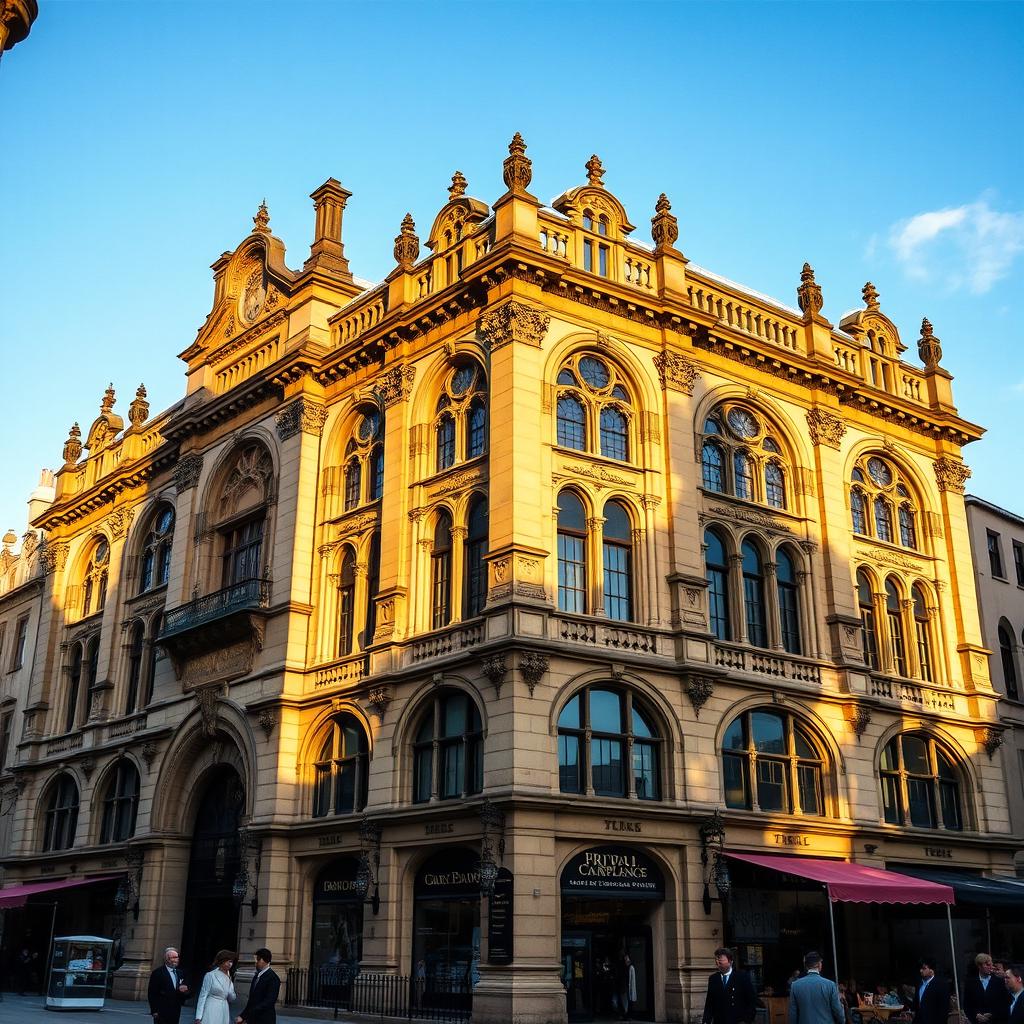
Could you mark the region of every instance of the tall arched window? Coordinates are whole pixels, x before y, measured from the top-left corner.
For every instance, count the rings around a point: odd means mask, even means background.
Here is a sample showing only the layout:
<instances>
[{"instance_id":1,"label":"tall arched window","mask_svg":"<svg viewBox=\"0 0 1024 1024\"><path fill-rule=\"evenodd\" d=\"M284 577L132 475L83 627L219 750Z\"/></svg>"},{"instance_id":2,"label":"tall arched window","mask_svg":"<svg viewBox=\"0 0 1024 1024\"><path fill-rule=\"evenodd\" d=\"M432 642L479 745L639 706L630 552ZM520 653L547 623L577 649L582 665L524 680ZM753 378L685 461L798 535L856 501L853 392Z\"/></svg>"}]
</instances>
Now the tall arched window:
<instances>
[{"instance_id":1,"label":"tall arched window","mask_svg":"<svg viewBox=\"0 0 1024 1024\"><path fill-rule=\"evenodd\" d=\"M899 676L908 676L908 670L900 593L893 579L889 577L885 584L886 606L886 616L888 627L888 636L893 669Z\"/></svg>"},{"instance_id":2,"label":"tall arched window","mask_svg":"<svg viewBox=\"0 0 1024 1024\"><path fill-rule=\"evenodd\" d=\"M705 420L700 440L702 456L702 485L706 490L734 495L744 500L757 502L781 509L787 508L786 461L780 441L772 425L756 411L727 401L716 407Z\"/></svg>"},{"instance_id":3,"label":"tall arched window","mask_svg":"<svg viewBox=\"0 0 1024 1024\"><path fill-rule=\"evenodd\" d=\"M910 481L897 465L877 455L867 455L858 460L851 474L850 501L853 532L863 536L870 536L887 543L897 543L907 548L918 549L917 506L910 487ZM893 520L898 521L898 532Z\"/></svg>"},{"instance_id":4,"label":"tall arched window","mask_svg":"<svg viewBox=\"0 0 1024 1024\"><path fill-rule=\"evenodd\" d=\"M174 522L174 510L169 506L162 506L158 511L153 522L153 527L147 535L143 546L140 585L140 593L166 584L169 578Z\"/></svg>"},{"instance_id":5,"label":"tall arched window","mask_svg":"<svg viewBox=\"0 0 1024 1024\"><path fill-rule=\"evenodd\" d=\"M338 655L343 658L352 652L355 620L355 554L351 548L346 548L342 559L339 577L339 634Z\"/></svg>"},{"instance_id":6,"label":"tall arched window","mask_svg":"<svg viewBox=\"0 0 1024 1024\"><path fill-rule=\"evenodd\" d=\"M133 763L124 757L117 761L114 769L109 775L102 800L103 806L100 839L101 844L122 842L132 837L135 831L140 788L139 774Z\"/></svg>"},{"instance_id":7,"label":"tall arched window","mask_svg":"<svg viewBox=\"0 0 1024 1024\"><path fill-rule=\"evenodd\" d=\"M487 424L486 407L482 398L477 398L470 404L468 423L467 458L473 458L483 454L486 449L487 435Z\"/></svg>"},{"instance_id":8,"label":"tall arched window","mask_svg":"<svg viewBox=\"0 0 1024 1024\"><path fill-rule=\"evenodd\" d=\"M73 778L66 773L62 773L51 784L45 804L42 852L68 849L73 846L76 834L79 804L79 795L77 786Z\"/></svg>"},{"instance_id":9,"label":"tall arched window","mask_svg":"<svg viewBox=\"0 0 1024 1024\"><path fill-rule=\"evenodd\" d=\"M853 533L861 535L868 535L866 500L862 489L856 486L851 489L850 498L852 525Z\"/></svg>"},{"instance_id":10,"label":"tall arched window","mask_svg":"<svg viewBox=\"0 0 1024 1024\"><path fill-rule=\"evenodd\" d=\"M455 461L455 449L456 441L455 420L452 415L445 413L439 418L435 429L436 435L436 471L442 471L454 465Z\"/></svg>"},{"instance_id":11,"label":"tall arched window","mask_svg":"<svg viewBox=\"0 0 1024 1024\"><path fill-rule=\"evenodd\" d=\"M748 642L754 646L765 648L768 644L766 611L764 593L764 578L761 557L755 545L750 541L745 541L741 548L745 618Z\"/></svg>"},{"instance_id":12,"label":"tall arched window","mask_svg":"<svg viewBox=\"0 0 1024 1024\"><path fill-rule=\"evenodd\" d=\"M451 578L452 558L451 515L445 509L438 513L435 527L431 554L432 606L432 628L436 629L448 625L451 619Z\"/></svg>"},{"instance_id":13,"label":"tall arched window","mask_svg":"<svg viewBox=\"0 0 1024 1024\"><path fill-rule=\"evenodd\" d=\"M467 694L451 690L443 690L432 699L422 714L413 745L413 802L458 798L480 792L483 787L482 723L477 706Z\"/></svg>"},{"instance_id":14,"label":"tall arched window","mask_svg":"<svg viewBox=\"0 0 1024 1024\"><path fill-rule=\"evenodd\" d=\"M661 741L654 717L632 691L593 686L579 692L567 702L558 719L559 765L560 790L564 792L654 800L661 800Z\"/></svg>"},{"instance_id":15,"label":"tall arched window","mask_svg":"<svg viewBox=\"0 0 1024 1024\"><path fill-rule=\"evenodd\" d=\"M629 443L628 420L624 413L616 407L606 406L600 411L600 436L601 454L608 458L625 461L629 458Z\"/></svg>"},{"instance_id":16,"label":"tall arched window","mask_svg":"<svg viewBox=\"0 0 1024 1024\"><path fill-rule=\"evenodd\" d=\"M221 486L218 500L211 512L218 526L221 561L221 587L226 588L260 578L263 573L263 546L267 509L273 495L275 473L272 458L264 445L253 443L246 446L239 452Z\"/></svg>"},{"instance_id":17,"label":"tall arched window","mask_svg":"<svg viewBox=\"0 0 1024 1024\"><path fill-rule=\"evenodd\" d=\"M786 508L786 495L784 474L779 462L769 461L765 468L765 487L767 504L772 507L782 509Z\"/></svg>"},{"instance_id":18,"label":"tall arched window","mask_svg":"<svg viewBox=\"0 0 1024 1024\"><path fill-rule=\"evenodd\" d=\"M361 723L350 713L342 713L332 719L329 733L325 738L314 766L313 817L349 814L362 810L366 806L368 786L368 740Z\"/></svg>"},{"instance_id":19,"label":"tall arched window","mask_svg":"<svg viewBox=\"0 0 1024 1024\"><path fill-rule=\"evenodd\" d=\"M735 490L736 496L747 500L754 500L754 465L750 454L743 449L735 453L733 458Z\"/></svg>"},{"instance_id":20,"label":"tall arched window","mask_svg":"<svg viewBox=\"0 0 1024 1024\"><path fill-rule=\"evenodd\" d=\"M487 596L487 575L484 557L488 547L488 529L489 525L487 499L481 495L474 498L470 506L467 524L467 532L464 545L464 618L470 618L482 613Z\"/></svg>"},{"instance_id":21,"label":"tall arched window","mask_svg":"<svg viewBox=\"0 0 1024 1024\"><path fill-rule=\"evenodd\" d=\"M436 454L435 465L437 471L442 471L460 462L485 454L487 443L487 384L483 368L475 362L463 362L452 369L443 383L436 407L435 432Z\"/></svg>"},{"instance_id":22,"label":"tall arched window","mask_svg":"<svg viewBox=\"0 0 1024 1024\"><path fill-rule=\"evenodd\" d=\"M913 549L917 548L915 513L907 502L899 505L898 516L900 535L900 544L905 547Z\"/></svg>"},{"instance_id":23,"label":"tall arched window","mask_svg":"<svg viewBox=\"0 0 1024 1024\"><path fill-rule=\"evenodd\" d=\"M142 682L142 691L141 707L146 708L151 703L155 684L157 655L159 651L157 639L160 635L163 617L162 613L158 613L150 620L150 631L147 646L145 671Z\"/></svg>"},{"instance_id":24,"label":"tall arched window","mask_svg":"<svg viewBox=\"0 0 1024 1024\"><path fill-rule=\"evenodd\" d=\"M628 461L631 456L630 429L632 405L625 381L617 368L610 362L593 354L579 354L570 357L562 365L557 377L557 395L556 436L558 445L579 450L590 451L616 461Z\"/></svg>"},{"instance_id":25,"label":"tall arched window","mask_svg":"<svg viewBox=\"0 0 1024 1024\"><path fill-rule=\"evenodd\" d=\"M631 523L626 509L619 502L609 501L604 505L603 548L604 591L604 609L609 618L624 621L633 621L632 599L632 550Z\"/></svg>"},{"instance_id":26,"label":"tall arched window","mask_svg":"<svg viewBox=\"0 0 1024 1024\"><path fill-rule=\"evenodd\" d=\"M726 489L725 481L724 458L723 449L717 441L705 441L702 447L702 484L705 489L718 493L724 493Z\"/></svg>"},{"instance_id":27,"label":"tall arched window","mask_svg":"<svg viewBox=\"0 0 1024 1024\"><path fill-rule=\"evenodd\" d=\"M557 407L557 445L578 450L586 450L586 415L583 403L577 398L571 395L563 395L558 398Z\"/></svg>"},{"instance_id":28,"label":"tall arched window","mask_svg":"<svg viewBox=\"0 0 1024 1024\"><path fill-rule=\"evenodd\" d=\"M887 823L934 829L938 827L959 832L964 828L964 820L959 773L952 758L928 735L910 733L895 737L886 744L882 754L880 766L884 819Z\"/></svg>"},{"instance_id":29,"label":"tall arched window","mask_svg":"<svg viewBox=\"0 0 1024 1024\"><path fill-rule=\"evenodd\" d=\"M1019 700L1018 682L1013 648L1014 648L1013 635L1008 627L1004 624L1000 624L998 628L998 637L1003 680L1006 693L1011 700Z\"/></svg>"},{"instance_id":30,"label":"tall arched window","mask_svg":"<svg viewBox=\"0 0 1024 1024\"><path fill-rule=\"evenodd\" d=\"M801 654L801 644L799 618L799 593L793 559L785 549L780 549L777 554L776 578L781 636L783 647L788 653Z\"/></svg>"},{"instance_id":31,"label":"tall arched window","mask_svg":"<svg viewBox=\"0 0 1024 1024\"><path fill-rule=\"evenodd\" d=\"M587 613L586 589L587 585L586 558L586 514L581 500L571 491L562 491L558 498L558 605L560 610L580 614Z\"/></svg>"},{"instance_id":32,"label":"tall arched window","mask_svg":"<svg viewBox=\"0 0 1024 1024\"><path fill-rule=\"evenodd\" d=\"M384 478L384 443L376 443L371 450L368 462L370 471L368 491L368 499L372 502L380 500L383 494Z\"/></svg>"},{"instance_id":33,"label":"tall arched window","mask_svg":"<svg viewBox=\"0 0 1024 1024\"><path fill-rule=\"evenodd\" d=\"M344 507L346 512L360 505L362 472L360 459L353 456L346 461L344 484Z\"/></svg>"},{"instance_id":34,"label":"tall arched window","mask_svg":"<svg viewBox=\"0 0 1024 1024\"><path fill-rule=\"evenodd\" d=\"M880 666L878 651L876 620L873 593L870 578L864 570L858 570L856 577L858 605L861 621L864 659L870 668L878 670Z\"/></svg>"},{"instance_id":35,"label":"tall arched window","mask_svg":"<svg viewBox=\"0 0 1024 1024\"><path fill-rule=\"evenodd\" d=\"M128 650L128 681L125 704L125 714L132 714L137 710L144 665L145 643L145 624L141 621L136 621L131 626Z\"/></svg>"},{"instance_id":36,"label":"tall arched window","mask_svg":"<svg viewBox=\"0 0 1024 1024\"><path fill-rule=\"evenodd\" d=\"M376 529L371 537L367 567L365 624L363 637L361 645L364 650L372 644L376 627L376 602L379 591L380 567L380 530Z\"/></svg>"},{"instance_id":37,"label":"tall arched window","mask_svg":"<svg viewBox=\"0 0 1024 1024\"><path fill-rule=\"evenodd\" d=\"M106 538L100 538L95 544L86 566L83 590L82 617L100 612L105 605L107 586L109 557L110 551Z\"/></svg>"},{"instance_id":38,"label":"tall arched window","mask_svg":"<svg viewBox=\"0 0 1024 1024\"><path fill-rule=\"evenodd\" d=\"M382 497L384 481L384 423L382 415L377 408L367 407L356 419L345 448L344 487L344 511L350 511L365 503L378 501Z\"/></svg>"},{"instance_id":39,"label":"tall arched window","mask_svg":"<svg viewBox=\"0 0 1024 1024\"><path fill-rule=\"evenodd\" d=\"M717 532L709 529L704 535L705 558L709 612L709 627L713 635L720 640L730 640L730 623L728 577L728 566L724 542Z\"/></svg>"},{"instance_id":40,"label":"tall arched window","mask_svg":"<svg viewBox=\"0 0 1024 1024\"><path fill-rule=\"evenodd\" d=\"M728 726L723 743L723 772L726 807L820 816L825 813L823 785L824 758L818 744L800 720L791 714L765 710L755 710L741 714Z\"/></svg>"},{"instance_id":41,"label":"tall arched window","mask_svg":"<svg viewBox=\"0 0 1024 1024\"><path fill-rule=\"evenodd\" d=\"M892 509L888 501L883 496L879 496L874 499L875 535L878 540L889 542L893 541Z\"/></svg>"},{"instance_id":42,"label":"tall arched window","mask_svg":"<svg viewBox=\"0 0 1024 1024\"><path fill-rule=\"evenodd\" d=\"M934 681L933 659L931 649L929 615L924 592L920 584L915 584L912 589L913 611L918 668L918 674L920 678L930 682Z\"/></svg>"},{"instance_id":43,"label":"tall arched window","mask_svg":"<svg viewBox=\"0 0 1024 1024\"><path fill-rule=\"evenodd\" d=\"M69 733L77 723L78 706L80 701L83 670L84 652L83 644L79 642L73 645L69 666L67 698L65 712L64 730Z\"/></svg>"}]
</instances>

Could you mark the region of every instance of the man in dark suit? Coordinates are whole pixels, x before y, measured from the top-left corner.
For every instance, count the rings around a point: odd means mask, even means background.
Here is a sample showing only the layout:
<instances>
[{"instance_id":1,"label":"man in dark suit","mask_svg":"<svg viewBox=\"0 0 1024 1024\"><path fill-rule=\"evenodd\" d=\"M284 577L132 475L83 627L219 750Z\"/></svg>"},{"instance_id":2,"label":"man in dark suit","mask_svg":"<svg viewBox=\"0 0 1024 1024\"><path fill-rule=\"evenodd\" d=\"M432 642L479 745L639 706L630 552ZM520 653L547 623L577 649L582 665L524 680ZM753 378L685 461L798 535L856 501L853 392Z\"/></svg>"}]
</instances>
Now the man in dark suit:
<instances>
[{"instance_id":1,"label":"man in dark suit","mask_svg":"<svg viewBox=\"0 0 1024 1024\"><path fill-rule=\"evenodd\" d=\"M948 1024L950 1009L950 986L936 976L936 960L927 956L920 961L919 970L920 980L910 1007L913 1013L913 1024Z\"/></svg>"},{"instance_id":2,"label":"man in dark suit","mask_svg":"<svg viewBox=\"0 0 1024 1024\"><path fill-rule=\"evenodd\" d=\"M756 1016L757 1001L755 989L748 973L734 968L734 952L726 948L715 949L716 972L709 977L706 1000L702 1020L703 1024L751 1024Z\"/></svg>"},{"instance_id":3,"label":"man in dark suit","mask_svg":"<svg viewBox=\"0 0 1024 1024\"><path fill-rule=\"evenodd\" d=\"M1010 1024L1024 1024L1024 998L1020 998L1024 992L1024 980L1020 967L1012 966L1005 970L1005 984L1010 997L1010 1001L1007 1018Z\"/></svg>"},{"instance_id":4,"label":"man in dark suit","mask_svg":"<svg viewBox=\"0 0 1024 1024\"><path fill-rule=\"evenodd\" d=\"M1005 1024L1007 1017L1010 996L1004 981L997 976L992 957L987 953L979 953L975 959L978 972L977 977L968 977L964 987L963 1009L969 1024Z\"/></svg>"},{"instance_id":5,"label":"man in dark suit","mask_svg":"<svg viewBox=\"0 0 1024 1024\"><path fill-rule=\"evenodd\" d=\"M267 948L261 948L256 951L255 956L257 973L252 980L248 1000L243 1010L236 1019L236 1024L276 1024L276 1004L280 989L280 978L271 968L272 954Z\"/></svg>"},{"instance_id":6,"label":"man in dark suit","mask_svg":"<svg viewBox=\"0 0 1024 1024\"><path fill-rule=\"evenodd\" d=\"M178 1024L181 1008L189 993L189 987L179 969L179 954L176 948L168 947L164 952L164 963L151 973L148 986L148 1000L151 1014L156 1024Z\"/></svg>"}]
</instances>

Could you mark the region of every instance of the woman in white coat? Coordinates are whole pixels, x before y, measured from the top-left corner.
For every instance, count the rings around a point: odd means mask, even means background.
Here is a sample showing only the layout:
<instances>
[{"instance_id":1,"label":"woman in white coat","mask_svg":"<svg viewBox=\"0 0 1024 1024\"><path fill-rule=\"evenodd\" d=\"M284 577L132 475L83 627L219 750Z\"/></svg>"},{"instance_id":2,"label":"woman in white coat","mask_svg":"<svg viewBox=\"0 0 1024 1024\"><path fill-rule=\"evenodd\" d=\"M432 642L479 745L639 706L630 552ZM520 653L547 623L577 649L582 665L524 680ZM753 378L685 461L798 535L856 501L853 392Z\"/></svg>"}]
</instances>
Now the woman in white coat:
<instances>
[{"instance_id":1,"label":"woman in white coat","mask_svg":"<svg viewBox=\"0 0 1024 1024\"><path fill-rule=\"evenodd\" d=\"M220 950L215 957L215 968L205 975L198 998L196 1008L195 1024L231 1024L232 1019L228 1003L235 1001L236 996L230 973L237 959L237 954L227 950Z\"/></svg>"}]
</instances>

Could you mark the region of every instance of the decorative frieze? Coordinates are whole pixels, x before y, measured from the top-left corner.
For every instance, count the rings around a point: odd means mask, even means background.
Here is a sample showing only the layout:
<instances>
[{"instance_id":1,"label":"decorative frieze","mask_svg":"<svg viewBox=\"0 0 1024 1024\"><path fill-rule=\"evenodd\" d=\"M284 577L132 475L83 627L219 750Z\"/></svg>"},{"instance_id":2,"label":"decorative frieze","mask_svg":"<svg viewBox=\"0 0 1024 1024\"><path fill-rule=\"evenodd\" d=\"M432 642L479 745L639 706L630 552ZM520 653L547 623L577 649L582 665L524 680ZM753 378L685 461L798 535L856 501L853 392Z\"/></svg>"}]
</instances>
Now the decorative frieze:
<instances>
[{"instance_id":1,"label":"decorative frieze","mask_svg":"<svg viewBox=\"0 0 1024 1024\"><path fill-rule=\"evenodd\" d=\"M174 471L174 480L176 492L180 494L198 485L204 459L198 452L190 452L179 459Z\"/></svg>"},{"instance_id":2,"label":"decorative frieze","mask_svg":"<svg viewBox=\"0 0 1024 1024\"><path fill-rule=\"evenodd\" d=\"M548 313L516 300L511 300L481 318L479 326L489 348L493 352L511 343L515 342L539 348L547 331L551 319Z\"/></svg>"},{"instance_id":3,"label":"decorative frieze","mask_svg":"<svg viewBox=\"0 0 1024 1024\"><path fill-rule=\"evenodd\" d=\"M824 445L839 451L842 439L847 429L845 421L839 416L820 408L812 408L805 415L813 445Z\"/></svg>"},{"instance_id":4,"label":"decorative frieze","mask_svg":"<svg viewBox=\"0 0 1024 1024\"><path fill-rule=\"evenodd\" d=\"M301 432L320 437L328 416L328 409L323 405L304 397L293 402L277 413L275 419L278 439L284 441Z\"/></svg>"},{"instance_id":5,"label":"decorative frieze","mask_svg":"<svg viewBox=\"0 0 1024 1024\"><path fill-rule=\"evenodd\" d=\"M692 395L695 387L701 378L700 372L695 362L687 357L678 353L664 352L654 357L654 364L658 372L661 388L678 391L688 395Z\"/></svg>"}]
</instances>

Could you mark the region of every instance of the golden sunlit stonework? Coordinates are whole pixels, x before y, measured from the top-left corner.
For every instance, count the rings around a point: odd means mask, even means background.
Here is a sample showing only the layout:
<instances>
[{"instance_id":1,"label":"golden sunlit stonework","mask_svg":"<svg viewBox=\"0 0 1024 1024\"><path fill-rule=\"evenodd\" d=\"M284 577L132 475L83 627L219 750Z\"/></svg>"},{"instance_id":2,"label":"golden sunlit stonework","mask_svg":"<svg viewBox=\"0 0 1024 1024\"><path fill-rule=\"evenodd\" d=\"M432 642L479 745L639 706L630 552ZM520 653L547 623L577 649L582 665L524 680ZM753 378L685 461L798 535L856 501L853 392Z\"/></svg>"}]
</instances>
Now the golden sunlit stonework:
<instances>
[{"instance_id":1,"label":"golden sunlit stonework","mask_svg":"<svg viewBox=\"0 0 1024 1024\"><path fill-rule=\"evenodd\" d=\"M829 856L877 866L935 862L1011 873L1013 850L996 710L972 583L961 450L982 431L958 415L932 326L924 321L914 366L873 285L865 285L862 307L830 324L812 267L793 268L799 309L765 297L688 262L669 198L656 200L649 244L641 243L597 156L586 163L587 180L546 206L529 192L533 167L518 134L504 163L505 193L488 206L458 173L422 244L410 215L394 237L395 269L378 285L354 279L341 242L347 191L332 178L313 193L316 237L301 270L290 270L263 203L248 237L214 262L214 306L183 357L188 382L181 402L151 417L142 387L123 422L111 387L88 431L71 427L52 503L35 518L45 579L31 681L2 784L13 796L14 827L4 883L99 876L106 898L69 904L67 922L122 937L116 993L140 993L156 952L173 942L196 971L216 948L270 946L281 968L343 969L471 985L473 1021L558 1022L600 1011L581 950L630 950L641 974L635 1016L660 1021L698 1018L711 949L737 934L724 909L729 876L707 847L720 810L727 850ZM644 892L579 881L626 864L650 881ZM846 938L858 977L870 976L877 950ZM500 909L480 891L512 896Z\"/></svg>"}]
</instances>

